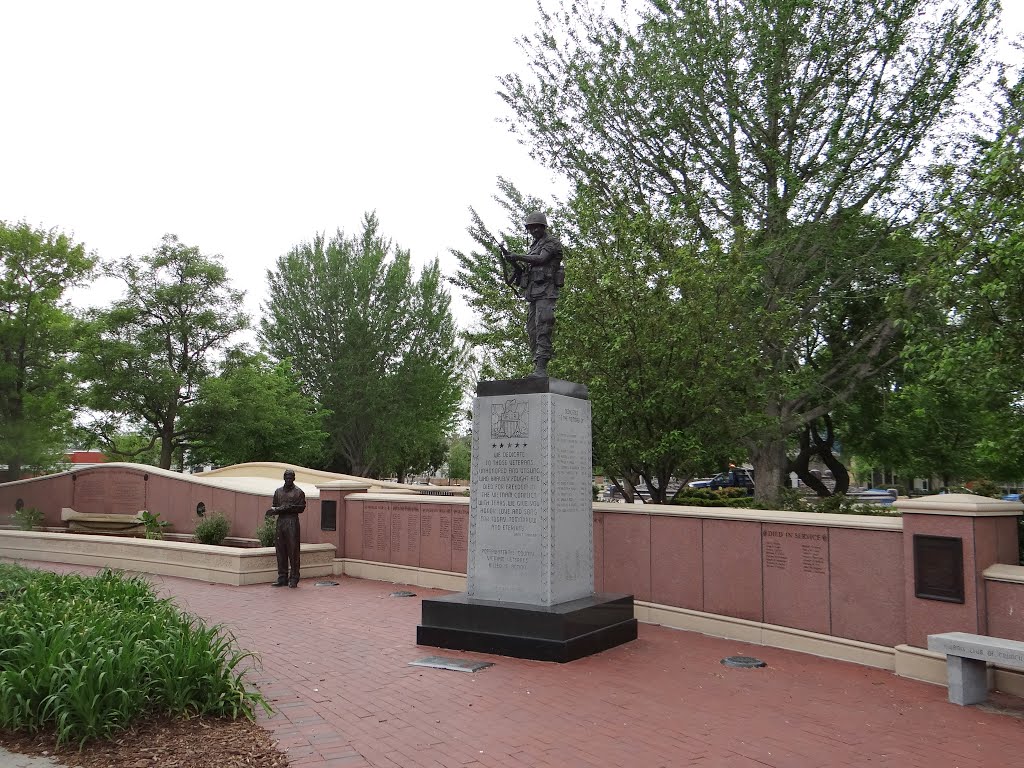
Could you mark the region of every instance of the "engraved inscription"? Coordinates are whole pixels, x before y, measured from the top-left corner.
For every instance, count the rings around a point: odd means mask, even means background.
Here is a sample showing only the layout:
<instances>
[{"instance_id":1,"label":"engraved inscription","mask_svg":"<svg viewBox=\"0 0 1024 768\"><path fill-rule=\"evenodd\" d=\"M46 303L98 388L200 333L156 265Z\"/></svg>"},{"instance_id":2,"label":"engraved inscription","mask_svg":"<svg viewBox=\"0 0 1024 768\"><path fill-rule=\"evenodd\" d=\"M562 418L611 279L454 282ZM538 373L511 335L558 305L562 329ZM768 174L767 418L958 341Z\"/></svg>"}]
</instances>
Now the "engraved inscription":
<instances>
[{"instance_id":1,"label":"engraved inscription","mask_svg":"<svg viewBox=\"0 0 1024 768\"><path fill-rule=\"evenodd\" d=\"M376 515L376 548L381 553L387 552L388 547L388 523L386 515L383 511Z\"/></svg>"},{"instance_id":2,"label":"engraved inscription","mask_svg":"<svg viewBox=\"0 0 1024 768\"><path fill-rule=\"evenodd\" d=\"M106 484L103 476L97 473L89 473L79 476L75 484L74 497L74 507L77 511L85 513L103 513Z\"/></svg>"},{"instance_id":3,"label":"engraved inscription","mask_svg":"<svg viewBox=\"0 0 1024 768\"><path fill-rule=\"evenodd\" d=\"M782 570L790 570L791 559L803 573L822 575L827 575L827 553L826 549L828 534L795 530L766 529L763 532L763 554L765 567Z\"/></svg>"},{"instance_id":4,"label":"engraved inscription","mask_svg":"<svg viewBox=\"0 0 1024 768\"><path fill-rule=\"evenodd\" d=\"M788 560L780 542L775 541L767 541L765 544L765 565L770 568L785 569L788 563Z\"/></svg>"},{"instance_id":5,"label":"engraved inscription","mask_svg":"<svg viewBox=\"0 0 1024 768\"><path fill-rule=\"evenodd\" d=\"M455 515L451 521L451 545L453 550L466 551L468 543L467 538L466 519L460 515ZM445 521L442 518L442 530Z\"/></svg>"},{"instance_id":6,"label":"engraved inscription","mask_svg":"<svg viewBox=\"0 0 1024 768\"><path fill-rule=\"evenodd\" d=\"M116 514L132 514L145 508L145 484L140 475L126 478L111 479L110 484L109 495L111 511Z\"/></svg>"},{"instance_id":7,"label":"engraved inscription","mask_svg":"<svg viewBox=\"0 0 1024 768\"><path fill-rule=\"evenodd\" d=\"M407 530L407 541L406 550L410 552L415 552L418 548L418 540L420 535L419 528L419 521L420 517L418 513L412 511L407 514L406 518L408 523Z\"/></svg>"},{"instance_id":8,"label":"engraved inscription","mask_svg":"<svg viewBox=\"0 0 1024 768\"><path fill-rule=\"evenodd\" d=\"M801 544L802 560L802 568L805 573L810 573L825 574L825 559L822 544L805 544Z\"/></svg>"},{"instance_id":9,"label":"engraved inscription","mask_svg":"<svg viewBox=\"0 0 1024 768\"><path fill-rule=\"evenodd\" d=\"M374 548L374 524L375 516L373 511L369 509L364 505L362 516L362 541L364 553L369 550Z\"/></svg>"},{"instance_id":10,"label":"engraved inscription","mask_svg":"<svg viewBox=\"0 0 1024 768\"><path fill-rule=\"evenodd\" d=\"M402 548L403 513L395 511L391 515L391 552L398 553Z\"/></svg>"},{"instance_id":11,"label":"engraved inscription","mask_svg":"<svg viewBox=\"0 0 1024 768\"><path fill-rule=\"evenodd\" d=\"M467 592L472 596L547 605L593 593L593 535L590 406L585 400L546 393L511 397L478 398L474 405L473 468L470 500L471 510Z\"/></svg>"}]
</instances>

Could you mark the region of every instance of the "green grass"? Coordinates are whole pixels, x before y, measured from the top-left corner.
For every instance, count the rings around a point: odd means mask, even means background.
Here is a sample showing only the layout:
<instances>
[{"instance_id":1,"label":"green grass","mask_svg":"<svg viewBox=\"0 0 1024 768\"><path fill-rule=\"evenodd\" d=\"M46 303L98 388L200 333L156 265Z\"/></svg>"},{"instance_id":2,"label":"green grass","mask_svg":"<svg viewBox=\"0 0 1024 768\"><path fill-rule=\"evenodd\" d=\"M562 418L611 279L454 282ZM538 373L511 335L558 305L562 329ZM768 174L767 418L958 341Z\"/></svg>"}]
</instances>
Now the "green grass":
<instances>
[{"instance_id":1,"label":"green grass","mask_svg":"<svg viewBox=\"0 0 1024 768\"><path fill-rule=\"evenodd\" d=\"M207 627L199 618L179 611L169 600L157 598L149 582L106 570L95 576L60 575L0 563L0 728L33 732L53 727L59 743L85 743L88 739L110 737L147 713L161 712L173 715L205 715L254 718L257 706L271 712L266 700L243 680L253 654L238 649L232 635L221 626Z\"/></svg>"}]
</instances>

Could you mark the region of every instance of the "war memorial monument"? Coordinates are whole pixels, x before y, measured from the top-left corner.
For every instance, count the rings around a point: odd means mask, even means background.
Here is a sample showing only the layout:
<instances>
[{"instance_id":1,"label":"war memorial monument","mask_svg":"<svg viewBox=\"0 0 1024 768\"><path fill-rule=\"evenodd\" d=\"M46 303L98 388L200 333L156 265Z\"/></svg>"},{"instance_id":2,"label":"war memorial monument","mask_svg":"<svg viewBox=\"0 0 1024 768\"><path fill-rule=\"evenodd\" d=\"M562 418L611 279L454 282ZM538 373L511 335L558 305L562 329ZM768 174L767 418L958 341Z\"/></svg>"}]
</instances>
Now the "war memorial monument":
<instances>
[{"instance_id":1,"label":"war memorial monument","mask_svg":"<svg viewBox=\"0 0 1024 768\"><path fill-rule=\"evenodd\" d=\"M528 326L535 370L525 379L479 382L473 406L472 459L466 592L424 600L416 642L423 645L558 662L572 661L637 638L632 595L594 593L591 408L586 386L547 376L556 301L563 279L561 244L548 233L544 214L534 213L526 218L526 228L534 239L528 254L517 255L501 247L505 278L530 304Z\"/></svg>"}]
</instances>

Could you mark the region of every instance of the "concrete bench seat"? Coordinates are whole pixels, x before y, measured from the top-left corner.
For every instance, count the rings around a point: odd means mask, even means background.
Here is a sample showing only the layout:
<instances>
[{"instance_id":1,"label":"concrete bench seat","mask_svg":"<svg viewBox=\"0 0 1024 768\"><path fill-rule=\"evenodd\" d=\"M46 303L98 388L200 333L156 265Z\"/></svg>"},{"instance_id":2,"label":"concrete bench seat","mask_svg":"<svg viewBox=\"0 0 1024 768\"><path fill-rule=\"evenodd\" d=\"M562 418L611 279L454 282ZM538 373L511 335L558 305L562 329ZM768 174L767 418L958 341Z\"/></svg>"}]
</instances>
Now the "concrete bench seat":
<instances>
[{"instance_id":1,"label":"concrete bench seat","mask_svg":"<svg viewBox=\"0 0 1024 768\"><path fill-rule=\"evenodd\" d=\"M99 534L135 535L145 533L145 526L138 515L81 513L69 508L61 508L61 520L67 524L69 531Z\"/></svg>"},{"instance_id":2,"label":"concrete bench seat","mask_svg":"<svg viewBox=\"0 0 1024 768\"><path fill-rule=\"evenodd\" d=\"M947 654L948 693L949 702L960 705L983 703L988 697L987 663L991 662L1000 666L1024 669L1024 642L959 632L928 635L928 650Z\"/></svg>"}]
</instances>

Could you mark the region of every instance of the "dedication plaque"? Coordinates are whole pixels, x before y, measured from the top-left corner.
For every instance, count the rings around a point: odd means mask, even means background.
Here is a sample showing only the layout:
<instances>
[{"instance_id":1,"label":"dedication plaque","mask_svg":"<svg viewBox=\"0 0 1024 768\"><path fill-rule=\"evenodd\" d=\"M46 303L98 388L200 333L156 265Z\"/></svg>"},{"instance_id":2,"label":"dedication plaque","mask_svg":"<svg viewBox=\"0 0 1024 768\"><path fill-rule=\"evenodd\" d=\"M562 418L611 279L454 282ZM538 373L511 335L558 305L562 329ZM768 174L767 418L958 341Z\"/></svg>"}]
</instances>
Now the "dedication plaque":
<instances>
[{"instance_id":1,"label":"dedication plaque","mask_svg":"<svg viewBox=\"0 0 1024 768\"><path fill-rule=\"evenodd\" d=\"M914 534L913 539L913 548L915 583L915 597L923 599L960 603L965 603L963 563L963 543L961 538Z\"/></svg>"}]
</instances>

